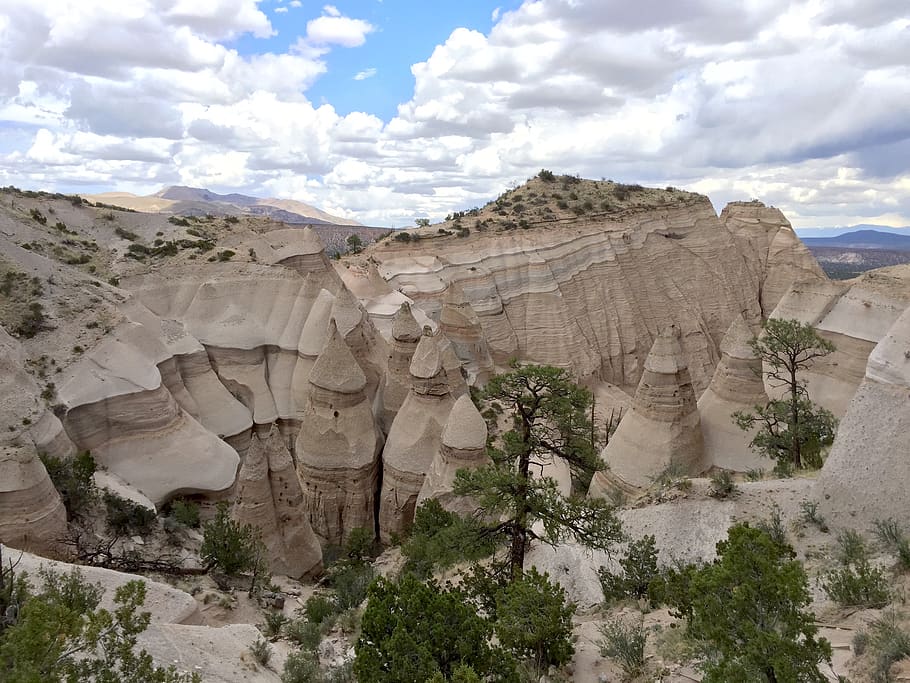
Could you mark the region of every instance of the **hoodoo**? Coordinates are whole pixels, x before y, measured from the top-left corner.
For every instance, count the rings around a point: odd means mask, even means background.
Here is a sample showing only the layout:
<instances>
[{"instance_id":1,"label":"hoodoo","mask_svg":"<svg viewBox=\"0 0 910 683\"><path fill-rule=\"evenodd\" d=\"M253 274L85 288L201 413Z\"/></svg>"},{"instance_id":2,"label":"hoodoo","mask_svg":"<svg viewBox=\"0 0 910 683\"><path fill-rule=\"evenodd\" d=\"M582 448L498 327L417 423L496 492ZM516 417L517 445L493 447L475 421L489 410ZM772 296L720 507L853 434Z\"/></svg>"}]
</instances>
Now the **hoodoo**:
<instances>
[{"instance_id":1,"label":"hoodoo","mask_svg":"<svg viewBox=\"0 0 910 683\"><path fill-rule=\"evenodd\" d=\"M418 505L428 498L437 499L444 508L460 514L469 514L474 512L474 507L468 499L453 495L453 486L457 469L480 467L489 461L486 453L487 425L469 395L465 394L457 399L445 424L441 437L441 443L424 480L417 501Z\"/></svg>"},{"instance_id":2,"label":"hoodoo","mask_svg":"<svg viewBox=\"0 0 910 683\"><path fill-rule=\"evenodd\" d=\"M296 578L315 573L321 569L322 555L320 546L307 518L301 489L295 473L290 455L277 428L273 427L266 437L254 435L239 475L236 501L233 516L239 522L250 525L259 530L268 553L270 571Z\"/></svg>"},{"instance_id":3,"label":"hoodoo","mask_svg":"<svg viewBox=\"0 0 910 683\"><path fill-rule=\"evenodd\" d=\"M381 419L383 427L386 432L390 429L395 416L404 402L410 388L409 366L422 334L421 329L413 315L409 304L405 302L401 304L393 319L391 332L392 336L391 350L389 355L387 369L382 382L382 406Z\"/></svg>"},{"instance_id":4,"label":"hoodoo","mask_svg":"<svg viewBox=\"0 0 910 683\"><path fill-rule=\"evenodd\" d=\"M672 467L690 475L698 474L706 468L703 442L694 390L680 342L680 331L674 325L664 329L657 337L645 362L644 371L628 415L624 417L602 454L610 470L598 472L592 480L589 495L603 496L613 484L626 487L647 487L665 468Z\"/></svg>"},{"instance_id":5,"label":"hoodoo","mask_svg":"<svg viewBox=\"0 0 910 683\"><path fill-rule=\"evenodd\" d=\"M296 443L297 469L303 489L305 504L313 530L329 543L340 543L355 528L373 528L374 514L374 497L377 486L379 452L382 444L365 391L367 378L332 320L327 342L309 374L310 387Z\"/></svg>"},{"instance_id":6,"label":"hoodoo","mask_svg":"<svg viewBox=\"0 0 910 683\"><path fill-rule=\"evenodd\" d=\"M445 337L438 333L424 335L418 344L410 365L411 388L392 425L383 455L383 482L379 515L380 538L387 543L394 534L400 534L410 526L423 482L435 454L440 448L442 432L455 401L452 395L443 363Z\"/></svg>"},{"instance_id":7,"label":"hoodoo","mask_svg":"<svg viewBox=\"0 0 910 683\"><path fill-rule=\"evenodd\" d=\"M721 358L711 382L697 403L705 449L706 461L709 465L741 472L766 465L768 461L748 448L754 432L747 432L738 428L732 417L733 412L750 410L756 405L763 405L767 400L762 377L762 364L749 343L754 336L742 315L735 317L721 344Z\"/></svg>"}]
</instances>

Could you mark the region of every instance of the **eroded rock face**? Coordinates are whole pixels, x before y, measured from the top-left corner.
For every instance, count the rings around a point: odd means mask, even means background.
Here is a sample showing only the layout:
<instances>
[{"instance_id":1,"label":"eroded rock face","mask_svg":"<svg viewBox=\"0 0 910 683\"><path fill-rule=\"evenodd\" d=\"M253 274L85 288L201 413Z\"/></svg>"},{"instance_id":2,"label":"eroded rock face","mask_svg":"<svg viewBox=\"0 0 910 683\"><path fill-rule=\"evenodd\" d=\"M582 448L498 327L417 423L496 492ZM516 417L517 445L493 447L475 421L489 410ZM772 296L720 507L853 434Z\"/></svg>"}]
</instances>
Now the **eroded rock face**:
<instances>
[{"instance_id":1,"label":"eroded rock face","mask_svg":"<svg viewBox=\"0 0 910 683\"><path fill-rule=\"evenodd\" d=\"M502 234L471 234L470 238L446 240L444 259L434 239L407 245L379 244L371 251L384 278L433 316L441 312L450 284L458 284L475 314L493 361L504 364L511 356L571 368L579 379L594 378L627 388L638 385L645 359L659 331L674 323L680 329L683 349L696 391L706 387L720 357L718 345L734 317L742 312L755 320L763 309L769 312L792 281L804 276L826 279L776 208L732 208L719 220L707 198L693 197L651 210L573 223L571 230L559 227Z\"/></svg>"},{"instance_id":2,"label":"eroded rock face","mask_svg":"<svg viewBox=\"0 0 910 683\"><path fill-rule=\"evenodd\" d=\"M409 303L402 303L392 322L391 334L392 342L386 370L382 384L382 403L381 420L384 431L388 433L396 414L403 404L411 385L409 370L410 363L423 332L412 314Z\"/></svg>"},{"instance_id":3,"label":"eroded rock face","mask_svg":"<svg viewBox=\"0 0 910 683\"><path fill-rule=\"evenodd\" d=\"M440 446L434 457L421 487L417 500L417 507L426 499L437 499L444 509L464 515L473 513L476 507L471 500L452 494L456 471L460 469L481 467L489 462L489 458L486 454L487 425L469 396L465 394L458 398L451 410L442 433Z\"/></svg>"},{"instance_id":4,"label":"eroded rock face","mask_svg":"<svg viewBox=\"0 0 910 683\"><path fill-rule=\"evenodd\" d=\"M907 486L910 476L910 356L910 308L907 308L877 344L869 357L864 378L840 423L835 440L816 485L815 496L824 515L834 525L866 530L876 521L894 517L903 528L910 526L910 491Z\"/></svg>"},{"instance_id":5,"label":"eroded rock face","mask_svg":"<svg viewBox=\"0 0 910 683\"><path fill-rule=\"evenodd\" d=\"M591 496L604 496L611 486L646 487L666 468L672 467L682 474L694 475L706 470L703 441L694 390L680 342L680 330L672 325L661 332L646 360L643 374L629 412L623 419L601 455L611 469L595 474L589 491Z\"/></svg>"},{"instance_id":6,"label":"eroded rock face","mask_svg":"<svg viewBox=\"0 0 910 683\"><path fill-rule=\"evenodd\" d=\"M383 480L379 513L380 538L388 543L394 534L400 535L408 529L412 522L418 496L434 457L441 445L442 432L455 401L450 390L446 372L443 366L444 338L441 334L423 335L415 351L409 369L412 386L392 425L383 453Z\"/></svg>"},{"instance_id":7,"label":"eroded rock face","mask_svg":"<svg viewBox=\"0 0 910 683\"><path fill-rule=\"evenodd\" d=\"M869 355L910 303L910 264L872 271L850 281L802 282L795 284L780 301L770 317L781 319L794 319L810 324L825 338L835 344L837 350L828 356L814 361L812 367L800 374L807 382L810 397L839 418L844 415L853 396L863 380ZM766 384L766 391L774 397L778 390Z\"/></svg>"},{"instance_id":8,"label":"eroded rock face","mask_svg":"<svg viewBox=\"0 0 910 683\"><path fill-rule=\"evenodd\" d=\"M467 369L469 383L482 385L494 372L493 361L483 335L483 330L478 317L462 288L456 283L450 283L443 301L439 321L441 331L451 343L455 354Z\"/></svg>"},{"instance_id":9,"label":"eroded rock face","mask_svg":"<svg viewBox=\"0 0 910 683\"><path fill-rule=\"evenodd\" d=\"M330 326L330 337L309 374L310 387L296 442L297 471L303 488L304 501L313 530L328 543L341 543L354 528L374 529L374 499L378 485L378 456L383 444L365 390L367 383L366 376L333 322Z\"/></svg>"},{"instance_id":10,"label":"eroded rock face","mask_svg":"<svg viewBox=\"0 0 910 683\"><path fill-rule=\"evenodd\" d=\"M259 529L268 553L270 572L297 578L318 573L323 565L321 548L309 522L301 488L288 450L277 428L273 426L266 436L254 435L239 475L233 516L240 522Z\"/></svg>"},{"instance_id":11,"label":"eroded rock face","mask_svg":"<svg viewBox=\"0 0 910 683\"><path fill-rule=\"evenodd\" d=\"M34 552L53 555L59 551L59 541L64 538L66 531L66 512L62 502L33 446L0 445L0 537L4 542L17 548Z\"/></svg>"},{"instance_id":12,"label":"eroded rock face","mask_svg":"<svg viewBox=\"0 0 910 683\"><path fill-rule=\"evenodd\" d=\"M762 360L756 356L749 342L755 335L741 315L734 319L721 345L722 356L711 382L697 403L707 463L716 467L742 472L766 466L769 461L750 450L749 443L755 434L754 430L747 432L739 429L732 417L733 412L750 410L757 405L763 405L767 402L762 375Z\"/></svg>"}]
</instances>

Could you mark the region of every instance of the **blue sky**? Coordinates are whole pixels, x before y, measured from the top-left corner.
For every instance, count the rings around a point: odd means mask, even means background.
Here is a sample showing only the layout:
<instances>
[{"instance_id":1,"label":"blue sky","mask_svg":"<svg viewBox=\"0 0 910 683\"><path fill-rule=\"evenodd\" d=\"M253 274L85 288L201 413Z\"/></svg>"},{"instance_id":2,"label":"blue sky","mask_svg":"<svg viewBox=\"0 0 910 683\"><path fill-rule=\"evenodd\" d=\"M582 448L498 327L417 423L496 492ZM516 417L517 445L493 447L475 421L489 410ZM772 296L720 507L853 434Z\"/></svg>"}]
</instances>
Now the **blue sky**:
<instances>
[{"instance_id":1,"label":"blue sky","mask_svg":"<svg viewBox=\"0 0 910 683\"><path fill-rule=\"evenodd\" d=\"M672 185L708 195L718 209L733 200L758 199L780 208L796 227L870 224L910 225L910 5L906 0L678 0L530 0L450 2L263 0L1 0L0 22L0 184L69 192L127 191L145 195L174 184L300 200L367 224L399 226L480 205L545 168L558 172L660 186Z\"/></svg>"},{"instance_id":2,"label":"blue sky","mask_svg":"<svg viewBox=\"0 0 910 683\"><path fill-rule=\"evenodd\" d=\"M409 100L414 88L414 78L410 66L427 58L436 46L444 42L455 27L467 27L487 33L492 27L494 14L516 8L521 2L482 2L475 0L452 2L418 2L411 0L363 0L351 2L332 2L342 15L364 19L375 28L362 46L333 51L324 57L329 72L319 78L307 91L308 98L316 105L329 103L342 115L355 111L365 111L388 121L396 114L398 104ZM323 14L323 4L304 1L300 7L290 6L289 0L261 5L270 18L277 35L264 39L246 34L234 42L240 53L246 55L267 52L285 52L302 36L306 35L306 23Z\"/></svg>"}]
</instances>

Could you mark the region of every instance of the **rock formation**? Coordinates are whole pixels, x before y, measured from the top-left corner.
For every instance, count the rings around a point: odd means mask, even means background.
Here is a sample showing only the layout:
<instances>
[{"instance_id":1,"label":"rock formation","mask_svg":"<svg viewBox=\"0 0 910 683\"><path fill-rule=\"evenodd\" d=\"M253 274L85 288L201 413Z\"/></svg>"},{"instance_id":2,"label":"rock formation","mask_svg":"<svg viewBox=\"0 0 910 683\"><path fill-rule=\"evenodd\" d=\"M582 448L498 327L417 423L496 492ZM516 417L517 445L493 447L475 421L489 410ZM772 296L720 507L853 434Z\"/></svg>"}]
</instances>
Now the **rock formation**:
<instances>
[{"instance_id":1,"label":"rock formation","mask_svg":"<svg viewBox=\"0 0 910 683\"><path fill-rule=\"evenodd\" d=\"M707 464L721 468L742 472L767 466L768 461L748 448L755 431L742 431L735 423L732 417L733 412L750 410L756 405L764 405L767 400L762 375L762 363L748 343L755 336L742 316L736 316L721 344L722 355L711 382L697 402Z\"/></svg>"},{"instance_id":2,"label":"rock formation","mask_svg":"<svg viewBox=\"0 0 910 683\"><path fill-rule=\"evenodd\" d=\"M317 573L321 570L322 562L321 548L308 520L301 489L289 452L277 428L273 426L266 437L254 436L239 475L235 505L233 515L241 523L251 525L260 531L268 553L270 572L296 578Z\"/></svg>"},{"instance_id":3,"label":"rock formation","mask_svg":"<svg viewBox=\"0 0 910 683\"><path fill-rule=\"evenodd\" d=\"M354 528L374 528L374 498L378 483L378 457L382 443L365 390L367 383L366 376L333 321L330 325L329 339L309 374L310 389L301 419L301 428L296 441L297 470L303 489L305 504L313 530L327 542L341 543Z\"/></svg>"},{"instance_id":4,"label":"rock formation","mask_svg":"<svg viewBox=\"0 0 910 683\"><path fill-rule=\"evenodd\" d=\"M445 338L440 334L422 336L415 351L409 368L412 386L391 427L383 454L383 473L379 515L380 538L385 542L390 541L393 534L403 534L412 523L418 495L435 454L440 449L442 432L455 401L450 390L447 374L443 366Z\"/></svg>"},{"instance_id":5,"label":"rock formation","mask_svg":"<svg viewBox=\"0 0 910 683\"><path fill-rule=\"evenodd\" d=\"M24 550L53 555L59 551L59 542L66 534L66 513L63 504L33 446L26 446L0 445L0 537L5 543Z\"/></svg>"},{"instance_id":6,"label":"rock formation","mask_svg":"<svg viewBox=\"0 0 910 683\"><path fill-rule=\"evenodd\" d=\"M440 329L451 343L456 356L465 364L469 383L482 385L493 373L493 362L483 335L483 330L477 315L462 288L454 281L448 287L443 301L439 319Z\"/></svg>"},{"instance_id":7,"label":"rock formation","mask_svg":"<svg viewBox=\"0 0 910 683\"><path fill-rule=\"evenodd\" d=\"M411 361L422 334L421 329L414 317L409 303L402 303L393 320L391 331L392 342L386 370L383 378L381 394L381 422L384 430L387 434L396 414L403 404L411 385L409 370Z\"/></svg>"},{"instance_id":8,"label":"rock formation","mask_svg":"<svg viewBox=\"0 0 910 683\"><path fill-rule=\"evenodd\" d=\"M843 416L850 401L863 379L869 354L910 303L910 265L902 265L870 271L851 281L801 282L791 287L770 316L781 319L794 319L810 324L824 337L835 344L837 350L827 357L814 361L812 367L800 375L807 380L810 397L838 417ZM765 386L770 396L775 394L774 387Z\"/></svg>"},{"instance_id":9,"label":"rock formation","mask_svg":"<svg viewBox=\"0 0 910 683\"><path fill-rule=\"evenodd\" d=\"M636 209L534 229L508 233L473 232L466 238L423 239L404 245L387 240L370 251L385 279L432 316L439 316L451 284L457 284L475 313L493 361L502 365L512 356L559 366L571 366L577 378L601 380L630 389L638 384L646 356L660 330L674 323L681 331L683 348L696 390L706 388L720 356L718 345L734 317L744 311L750 320L772 309L788 286L797 278L826 279L778 210L758 205L728 210L720 220L706 197L688 194L651 208ZM547 191L533 181L526 190Z\"/></svg>"},{"instance_id":10,"label":"rock formation","mask_svg":"<svg viewBox=\"0 0 910 683\"><path fill-rule=\"evenodd\" d=\"M475 508L471 501L453 494L453 486L456 472L460 469L480 467L489 461L486 451L487 425L468 394L464 394L455 401L442 432L440 446L434 457L421 487L417 500L418 507L425 499L437 499L445 509L464 515L474 512Z\"/></svg>"},{"instance_id":11,"label":"rock formation","mask_svg":"<svg viewBox=\"0 0 910 683\"><path fill-rule=\"evenodd\" d=\"M910 479L910 353L910 307L908 307L877 344L869 357L864 378L840 423L835 440L818 480L815 493L821 512L833 524L867 531L874 521L894 517L904 530L910 526L910 493L906 484Z\"/></svg>"},{"instance_id":12,"label":"rock formation","mask_svg":"<svg viewBox=\"0 0 910 683\"><path fill-rule=\"evenodd\" d=\"M601 455L610 469L597 473L592 480L589 496L604 496L611 486L632 487L647 487L665 468L672 467L683 474L694 475L706 470L703 442L694 390L680 342L680 330L673 325L660 332L645 362L645 368L630 410L623 418Z\"/></svg>"}]
</instances>

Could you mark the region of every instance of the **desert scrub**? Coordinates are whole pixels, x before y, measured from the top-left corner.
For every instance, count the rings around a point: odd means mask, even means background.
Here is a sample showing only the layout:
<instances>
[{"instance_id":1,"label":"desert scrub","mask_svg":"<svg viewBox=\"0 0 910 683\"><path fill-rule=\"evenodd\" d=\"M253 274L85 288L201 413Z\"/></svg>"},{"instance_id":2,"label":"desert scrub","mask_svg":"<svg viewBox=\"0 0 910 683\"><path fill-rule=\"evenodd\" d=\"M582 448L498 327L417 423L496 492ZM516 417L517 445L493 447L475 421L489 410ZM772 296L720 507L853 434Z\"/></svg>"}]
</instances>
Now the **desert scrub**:
<instances>
[{"instance_id":1,"label":"desert scrub","mask_svg":"<svg viewBox=\"0 0 910 683\"><path fill-rule=\"evenodd\" d=\"M827 597L842 607L856 607L879 608L888 604L891 598L889 583L883 571L872 565L864 540L855 532L847 531L838 536L838 558L839 566L827 571L821 578L821 586Z\"/></svg>"},{"instance_id":2,"label":"desert scrub","mask_svg":"<svg viewBox=\"0 0 910 683\"><path fill-rule=\"evenodd\" d=\"M642 618L632 621L617 619L611 620L597 628L603 638L598 641L601 655L612 659L618 663L622 670L626 680L631 680L643 673L645 665L644 651L647 640L647 634Z\"/></svg>"},{"instance_id":3,"label":"desert scrub","mask_svg":"<svg viewBox=\"0 0 910 683\"><path fill-rule=\"evenodd\" d=\"M710 479L711 485L709 493L713 498L723 499L731 497L737 492L737 487L730 472L726 470L719 470L712 474Z\"/></svg>"}]
</instances>

